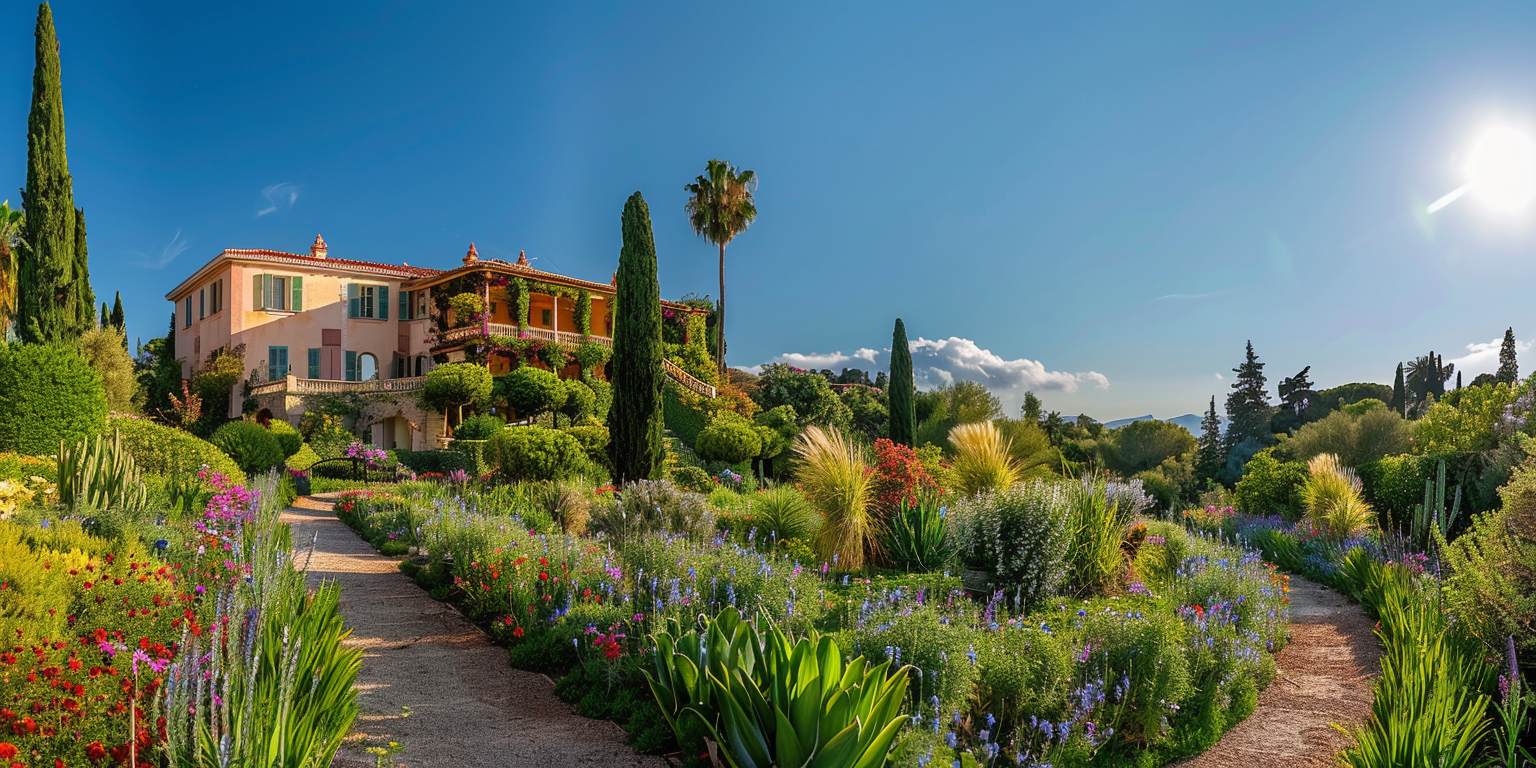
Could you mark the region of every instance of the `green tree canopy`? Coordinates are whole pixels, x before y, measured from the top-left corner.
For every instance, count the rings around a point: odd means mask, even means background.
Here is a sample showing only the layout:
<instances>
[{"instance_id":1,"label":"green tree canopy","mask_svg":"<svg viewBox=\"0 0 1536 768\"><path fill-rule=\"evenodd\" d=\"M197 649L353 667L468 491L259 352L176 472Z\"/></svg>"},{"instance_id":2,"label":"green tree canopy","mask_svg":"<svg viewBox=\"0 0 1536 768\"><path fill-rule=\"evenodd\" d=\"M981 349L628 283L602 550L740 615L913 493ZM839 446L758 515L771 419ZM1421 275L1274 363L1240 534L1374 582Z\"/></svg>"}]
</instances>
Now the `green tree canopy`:
<instances>
[{"instance_id":1,"label":"green tree canopy","mask_svg":"<svg viewBox=\"0 0 1536 768\"><path fill-rule=\"evenodd\" d=\"M717 360L722 378L726 372L725 311L725 260L726 246L749 227L757 215L754 199L757 179L752 170L739 171L724 160L712 159L707 162L705 174L697 177L694 183L684 186L690 197L684 208L695 234L718 246L720 297L716 318L717 336Z\"/></svg>"},{"instance_id":2,"label":"green tree canopy","mask_svg":"<svg viewBox=\"0 0 1536 768\"><path fill-rule=\"evenodd\" d=\"M462 408L467 405L483 405L489 403L493 388L493 381L488 368L474 363L460 362L441 365L428 372L417 400L425 408L445 413L454 408L462 422Z\"/></svg>"},{"instance_id":3,"label":"green tree canopy","mask_svg":"<svg viewBox=\"0 0 1536 768\"><path fill-rule=\"evenodd\" d=\"M1103 466L1126 477L1154 469L1170 458L1176 458L1196 449L1197 440L1187 429L1174 423L1155 420L1143 420L1105 432L1105 438L1098 441L1097 445Z\"/></svg>"}]
</instances>

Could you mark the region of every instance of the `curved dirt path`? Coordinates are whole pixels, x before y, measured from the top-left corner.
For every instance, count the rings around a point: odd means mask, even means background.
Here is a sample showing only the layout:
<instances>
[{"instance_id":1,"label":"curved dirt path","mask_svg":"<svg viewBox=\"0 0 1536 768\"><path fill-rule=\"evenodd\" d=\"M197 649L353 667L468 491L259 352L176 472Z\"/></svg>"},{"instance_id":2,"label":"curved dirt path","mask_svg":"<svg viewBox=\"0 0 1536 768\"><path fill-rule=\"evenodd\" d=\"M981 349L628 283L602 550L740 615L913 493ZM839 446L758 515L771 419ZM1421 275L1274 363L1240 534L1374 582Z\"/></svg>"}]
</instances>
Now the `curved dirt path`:
<instances>
[{"instance_id":1,"label":"curved dirt path","mask_svg":"<svg viewBox=\"0 0 1536 768\"><path fill-rule=\"evenodd\" d=\"M293 529L293 541L301 554L315 541L308 572L312 585L325 578L341 583L341 613L354 632L346 643L365 652L357 683L361 716L334 764L339 768L373 768L379 759L365 748L399 742L399 751L383 760L384 765L503 768L562 766L666 766L660 757L635 755L617 724L580 717L553 693L553 685L545 676L511 668L506 653L451 607L431 599L397 568L398 559L384 557L331 514L329 500L302 497L282 517Z\"/></svg>"},{"instance_id":2,"label":"curved dirt path","mask_svg":"<svg viewBox=\"0 0 1536 768\"><path fill-rule=\"evenodd\" d=\"M1355 606L1335 591L1293 575L1290 596L1290 643L1275 657L1280 674L1259 697L1255 712L1228 732L1211 748L1176 768L1225 768L1231 766L1252 766L1256 768L1310 768L1337 765L1336 753L1352 744L1352 739L1331 726L1334 722L1351 729L1365 721L1373 701L1372 682L1379 669L1381 649L1373 633L1373 623Z\"/></svg>"}]
</instances>

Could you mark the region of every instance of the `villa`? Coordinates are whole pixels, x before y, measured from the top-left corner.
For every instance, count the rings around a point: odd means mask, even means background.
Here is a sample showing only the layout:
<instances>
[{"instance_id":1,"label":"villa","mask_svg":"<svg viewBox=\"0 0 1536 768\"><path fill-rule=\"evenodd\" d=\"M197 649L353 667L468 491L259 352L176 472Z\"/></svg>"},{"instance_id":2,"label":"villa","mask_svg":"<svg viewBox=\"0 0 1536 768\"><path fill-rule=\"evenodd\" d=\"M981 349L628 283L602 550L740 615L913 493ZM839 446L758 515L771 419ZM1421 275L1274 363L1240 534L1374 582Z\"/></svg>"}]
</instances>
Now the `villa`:
<instances>
[{"instance_id":1,"label":"villa","mask_svg":"<svg viewBox=\"0 0 1536 768\"><path fill-rule=\"evenodd\" d=\"M497 375L508 372L517 361L548 368L538 355L525 354L544 345L559 345L570 356L589 344L611 347L614 286L533 269L523 253L516 262L480 259L473 243L457 268L444 270L327 257L327 243L318 234L307 255L269 250L226 249L165 294L175 307L176 346L186 379L216 351L245 346L246 377L230 397L230 417L239 416L245 397L255 398L261 416L298 422L309 397L353 394L369 395L363 416L375 446L423 449L442 431L444 415L422 411L412 394L436 364L468 360L483 362ZM667 374L681 386L712 397L715 389L667 362ZM468 293L479 298L481 311L460 318L449 300ZM702 312L686 305L662 301L669 314ZM581 367L572 361L556 372L567 379L580 375Z\"/></svg>"}]
</instances>

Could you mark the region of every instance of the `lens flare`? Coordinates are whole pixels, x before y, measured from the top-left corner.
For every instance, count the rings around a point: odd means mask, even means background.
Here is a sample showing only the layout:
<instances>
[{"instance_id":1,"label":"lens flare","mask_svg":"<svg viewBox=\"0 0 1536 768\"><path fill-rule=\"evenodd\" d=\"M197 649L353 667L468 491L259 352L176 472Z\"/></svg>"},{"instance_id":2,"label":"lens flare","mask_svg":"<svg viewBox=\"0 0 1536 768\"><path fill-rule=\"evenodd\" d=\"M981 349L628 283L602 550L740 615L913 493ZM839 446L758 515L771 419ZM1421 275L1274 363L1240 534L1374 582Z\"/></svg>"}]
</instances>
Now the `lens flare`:
<instances>
[{"instance_id":1,"label":"lens flare","mask_svg":"<svg viewBox=\"0 0 1536 768\"><path fill-rule=\"evenodd\" d=\"M1523 211L1536 197L1536 142L1526 133L1508 126L1496 126L1486 131L1473 146L1466 168L1469 180L1469 191L1485 205L1497 212L1509 214Z\"/></svg>"}]
</instances>

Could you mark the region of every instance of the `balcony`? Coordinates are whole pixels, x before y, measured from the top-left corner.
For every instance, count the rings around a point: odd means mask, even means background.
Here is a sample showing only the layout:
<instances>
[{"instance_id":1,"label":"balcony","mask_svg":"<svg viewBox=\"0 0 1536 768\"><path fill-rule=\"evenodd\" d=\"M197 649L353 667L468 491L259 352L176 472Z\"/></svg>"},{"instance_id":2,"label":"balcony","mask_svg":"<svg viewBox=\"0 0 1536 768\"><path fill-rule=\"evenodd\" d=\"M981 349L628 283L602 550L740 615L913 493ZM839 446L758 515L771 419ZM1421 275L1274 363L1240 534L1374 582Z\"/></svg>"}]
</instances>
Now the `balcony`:
<instances>
[{"instance_id":1,"label":"balcony","mask_svg":"<svg viewBox=\"0 0 1536 768\"><path fill-rule=\"evenodd\" d=\"M570 347L578 347L589 342L594 342L608 347L612 347L612 338L594 335L589 337L576 333L533 327L520 331L516 325L492 323L488 325L490 335L539 340L558 343ZM470 339L479 338L486 335L484 326L473 325L450 329L439 335L433 348L442 348L452 346Z\"/></svg>"},{"instance_id":2,"label":"balcony","mask_svg":"<svg viewBox=\"0 0 1536 768\"><path fill-rule=\"evenodd\" d=\"M423 388L426 377L416 377L389 379L374 379L363 381L350 381L300 378L292 375L275 378L257 383L260 379L253 373L251 380L250 396L274 394L302 395L356 393L394 393L415 391Z\"/></svg>"}]
</instances>

